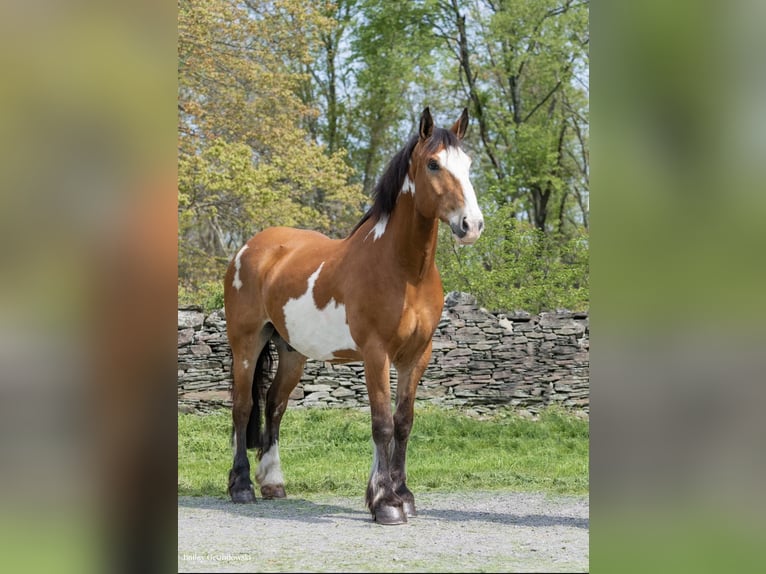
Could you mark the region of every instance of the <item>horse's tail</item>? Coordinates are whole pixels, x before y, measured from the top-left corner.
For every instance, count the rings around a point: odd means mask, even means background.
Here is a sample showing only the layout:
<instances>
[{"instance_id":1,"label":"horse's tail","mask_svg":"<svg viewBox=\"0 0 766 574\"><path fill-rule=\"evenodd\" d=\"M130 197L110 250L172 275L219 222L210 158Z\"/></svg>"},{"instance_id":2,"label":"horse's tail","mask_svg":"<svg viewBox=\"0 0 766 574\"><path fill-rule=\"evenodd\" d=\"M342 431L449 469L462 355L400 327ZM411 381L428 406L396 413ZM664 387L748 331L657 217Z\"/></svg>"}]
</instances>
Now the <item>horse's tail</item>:
<instances>
[{"instance_id":1,"label":"horse's tail","mask_svg":"<svg viewBox=\"0 0 766 574\"><path fill-rule=\"evenodd\" d=\"M261 435L262 431L261 412L261 398L264 392L266 382L270 379L273 364L272 347L272 343L269 339L257 359L253 377L252 392L253 405L248 422L246 433L246 444L248 449L261 448Z\"/></svg>"}]
</instances>

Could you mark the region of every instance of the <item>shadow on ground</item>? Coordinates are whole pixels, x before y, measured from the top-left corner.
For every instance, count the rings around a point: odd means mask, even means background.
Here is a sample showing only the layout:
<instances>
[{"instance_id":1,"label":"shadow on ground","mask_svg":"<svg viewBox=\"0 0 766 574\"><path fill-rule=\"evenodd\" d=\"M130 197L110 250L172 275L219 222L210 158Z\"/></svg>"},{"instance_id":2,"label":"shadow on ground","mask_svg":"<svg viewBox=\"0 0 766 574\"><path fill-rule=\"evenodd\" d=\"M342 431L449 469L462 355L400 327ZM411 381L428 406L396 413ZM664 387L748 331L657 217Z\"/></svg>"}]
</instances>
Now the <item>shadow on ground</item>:
<instances>
[{"instance_id":1,"label":"shadow on ground","mask_svg":"<svg viewBox=\"0 0 766 574\"><path fill-rule=\"evenodd\" d=\"M218 510L237 516L260 518L267 519L294 520L312 524L333 523L339 518L352 521L365 522L373 522L362 501L357 506L352 498L347 505L316 502L299 498L290 498L275 500L258 499L255 504L235 504L226 499L184 496L178 498L178 507ZM418 510L418 518L461 523L471 521L530 527L548 527L559 526L589 529L589 519L557 515L504 513L498 512L430 508L426 505Z\"/></svg>"}]
</instances>

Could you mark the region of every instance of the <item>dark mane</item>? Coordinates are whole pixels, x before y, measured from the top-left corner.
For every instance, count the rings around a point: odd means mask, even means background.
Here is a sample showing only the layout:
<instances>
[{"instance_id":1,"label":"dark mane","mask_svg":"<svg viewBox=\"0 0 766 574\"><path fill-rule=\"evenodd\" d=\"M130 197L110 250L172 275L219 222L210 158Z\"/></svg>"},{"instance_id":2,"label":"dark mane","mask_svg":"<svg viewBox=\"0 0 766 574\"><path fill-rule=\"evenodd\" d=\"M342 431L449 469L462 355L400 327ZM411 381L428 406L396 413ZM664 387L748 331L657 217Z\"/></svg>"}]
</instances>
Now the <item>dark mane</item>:
<instances>
[{"instance_id":1,"label":"dark mane","mask_svg":"<svg viewBox=\"0 0 766 574\"><path fill-rule=\"evenodd\" d=\"M394 208L405 179L408 173L411 156L418 139L418 134L412 136L405 146L392 158L372 191L373 205L351 231L349 238L369 219L378 220L381 216L390 214ZM447 147L460 147L460 141L454 133L447 129L434 127L431 137L425 143L427 152L432 153L442 146Z\"/></svg>"}]
</instances>

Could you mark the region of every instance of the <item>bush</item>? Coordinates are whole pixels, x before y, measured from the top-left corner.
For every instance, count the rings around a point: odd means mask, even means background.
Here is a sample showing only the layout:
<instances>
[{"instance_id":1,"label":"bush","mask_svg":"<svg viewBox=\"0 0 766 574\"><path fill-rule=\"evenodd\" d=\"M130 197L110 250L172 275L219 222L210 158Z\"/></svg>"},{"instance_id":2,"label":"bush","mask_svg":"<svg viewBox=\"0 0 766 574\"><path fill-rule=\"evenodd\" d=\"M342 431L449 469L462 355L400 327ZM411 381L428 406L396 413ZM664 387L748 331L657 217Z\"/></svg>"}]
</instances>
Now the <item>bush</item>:
<instances>
[{"instance_id":1,"label":"bush","mask_svg":"<svg viewBox=\"0 0 766 574\"><path fill-rule=\"evenodd\" d=\"M208 281L196 286L189 287L179 284L178 289L178 303L180 306L187 305L197 305L202 307L205 312L210 312L224 307L224 301L223 297L224 289L222 281Z\"/></svg>"},{"instance_id":2,"label":"bush","mask_svg":"<svg viewBox=\"0 0 766 574\"><path fill-rule=\"evenodd\" d=\"M589 306L589 284L588 236L586 230L579 230L570 237L561 237L541 232L529 223L514 219L508 206L486 215L486 231L475 245L467 247L457 246L447 230L442 226L437 260L445 290L464 291L473 294L483 306L495 310L524 310L532 313L563 308L571 310L586 310Z\"/></svg>"}]
</instances>

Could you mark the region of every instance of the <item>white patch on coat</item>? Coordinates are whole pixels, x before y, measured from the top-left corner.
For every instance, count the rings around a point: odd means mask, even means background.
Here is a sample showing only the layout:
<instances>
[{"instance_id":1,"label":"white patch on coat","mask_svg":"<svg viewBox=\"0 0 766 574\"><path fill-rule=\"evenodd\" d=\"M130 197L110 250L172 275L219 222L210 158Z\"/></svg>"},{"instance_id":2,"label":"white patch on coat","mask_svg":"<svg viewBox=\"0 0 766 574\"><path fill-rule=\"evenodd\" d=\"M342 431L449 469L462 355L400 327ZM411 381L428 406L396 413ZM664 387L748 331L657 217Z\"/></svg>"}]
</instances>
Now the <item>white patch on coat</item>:
<instances>
[{"instance_id":1,"label":"white patch on coat","mask_svg":"<svg viewBox=\"0 0 766 574\"><path fill-rule=\"evenodd\" d=\"M247 248L248 250L248 246L246 243L238 252L235 258L235 274L232 285L239 291L243 284L240 278L241 260L242 255Z\"/></svg>"},{"instance_id":2,"label":"white patch on coat","mask_svg":"<svg viewBox=\"0 0 766 574\"><path fill-rule=\"evenodd\" d=\"M318 308L314 299L313 290L324 263L308 278L308 286L306 292L298 298L290 298L284 306L285 323L287 330L287 339L290 345L305 356L317 360L329 360L335 358L334 352L342 350L351 349L356 350L357 346L351 335L346 316L345 305L335 302L332 297L323 309Z\"/></svg>"},{"instance_id":3,"label":"white patch on coat","mask_svg":"<svg viewBox=\"0 0 766 574\"><path fill-rule=\"evenodd\" d=\"M249 361L246 359L244 359L242 364L244 369L248 369L249 365Z\"/></svg>"},{"instance_id":4,"label":"white patch on coat","mask_svg":"<svg viewBox=\"0 0 766 574\"><path fill-rule=\"evenodd\" d=\"M415 186L414 182L410 179L408 175L405 178L402 188L401 192L404 193L409 193L414 195L415 191Z\"/></svg>"},{"instance_id":5,"label":"white patch on coat","mask_svg":"<svg viewBox=\"0 0 766 574\"><path fill-rule=\"evenodd\" d=\"M379 238L384 234L389 218L388 214L383 214L379 219L375 226L370 230L365 238L365 241L369 235L373 233L373 242Z\"/></svg>"},{"instance_id":6,"label":"white patch on coat","mask_svg":"<svg viewBox=\"0 0 766 574\"><path fill-rule=\"evenodd\" d=\"M278 441L270 447L268 451L264 452L262 456L256 472L256 478L260 486L271 485L284 485L284 479L282 474L279 454Z\"/></svg>"}]
</instances>

